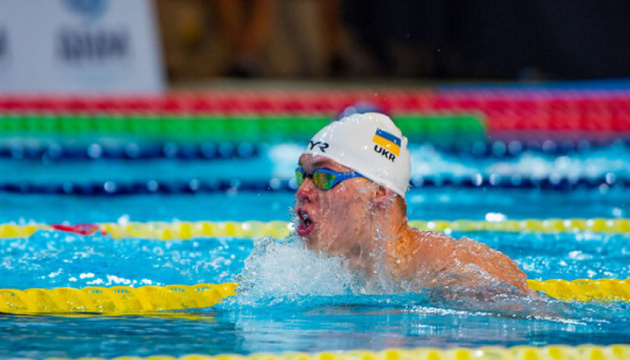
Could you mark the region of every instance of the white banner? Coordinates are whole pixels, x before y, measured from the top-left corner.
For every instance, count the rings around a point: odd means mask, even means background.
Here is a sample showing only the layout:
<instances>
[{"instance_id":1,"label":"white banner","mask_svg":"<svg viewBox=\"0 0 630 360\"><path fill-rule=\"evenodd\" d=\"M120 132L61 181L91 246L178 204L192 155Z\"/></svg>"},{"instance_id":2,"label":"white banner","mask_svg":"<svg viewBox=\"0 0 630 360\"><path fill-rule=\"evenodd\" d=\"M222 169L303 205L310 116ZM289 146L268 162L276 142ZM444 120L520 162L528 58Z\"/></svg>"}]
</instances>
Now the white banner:
<instances>
[{"instance_id":1,"label":"white banner","mask_svg":"<svg viewBox=\"0 0 630 360\"><path fill-rule=\"evenodd\" d=\"M63 93L67 94L106 93L130 94L161 92L164 88L164 83L160 44L158 39L157 20L151 0L0 0L0 93Z\"/></svg>"}]
</instances>

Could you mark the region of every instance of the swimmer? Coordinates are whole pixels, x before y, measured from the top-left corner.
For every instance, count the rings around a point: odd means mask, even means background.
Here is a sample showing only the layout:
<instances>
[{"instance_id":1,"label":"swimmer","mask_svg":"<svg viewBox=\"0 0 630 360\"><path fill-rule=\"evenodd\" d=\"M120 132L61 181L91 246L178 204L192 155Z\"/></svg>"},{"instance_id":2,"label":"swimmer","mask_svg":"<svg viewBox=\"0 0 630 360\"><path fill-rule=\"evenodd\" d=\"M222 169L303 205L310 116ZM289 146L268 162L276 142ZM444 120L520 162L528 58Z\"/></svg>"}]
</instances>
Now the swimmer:
<instances>
[{"instance_id":1,"label":"swimmer","mask_svg":"<svg viewBox=\"0 0 630 360\"><path fill-rule=\"evenodd\" d=\"M326 126L313 137L300 157L295 176L299 187L296 193L295 214L298 220L296 233L304 239L309 250L346 258L350 268L369 278L384 273L396 283L401 291L419 291L426 289L472 290L473 291L530 295L525 274L514 261L502 253L469 238L456 240L442 233L419 230L408 225L405 196L410 178L410 154L407 148L407 139L388 116L378 113L353 114Z\"/></svg>"}]
</instances>

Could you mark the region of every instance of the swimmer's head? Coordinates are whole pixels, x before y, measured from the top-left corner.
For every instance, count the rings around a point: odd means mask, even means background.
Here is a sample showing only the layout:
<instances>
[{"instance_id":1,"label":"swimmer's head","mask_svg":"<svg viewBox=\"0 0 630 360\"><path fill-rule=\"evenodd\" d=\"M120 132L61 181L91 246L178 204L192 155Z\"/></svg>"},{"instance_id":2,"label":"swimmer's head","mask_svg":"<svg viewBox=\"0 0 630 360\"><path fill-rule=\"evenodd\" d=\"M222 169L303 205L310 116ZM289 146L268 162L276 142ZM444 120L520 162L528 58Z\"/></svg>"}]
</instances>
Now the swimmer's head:
<instances>
[{"instance_id":1,"label":"swimmer's head","mask_svg":"<svg viewBox=\"0 0 630 360\"><path fill-rule=\"evenodd\" d=\"M365 259L371 257L378 242L373 241L379 236L391 233L388 228L406 225L406 206L404 198L410 175L410 156L407 147L407 140L387 116L377 113L351 115L328 125L314 136L299 159L299 168L296 173L299 186L296 195L295 214L297 219L296 230L299 236L305 239L309 249L329 254L348 257L351 266L361 267L371 263Z\"/></svg>"},{"instance_id":2,"label":"swimmer's head","mask_svg":"<svg viewBox=\"0 0 630 360\"><path fill-rule=\"evenodd\" d=\"M328 158L360 174L376 183L388 188L404 198L407 190L410 178L410 154L407 148L408 141L389 117L383 114L373 113L354 114L333 122L318 132L310 141L306 148L304 153Z\"/></svg>"}]
</instances>

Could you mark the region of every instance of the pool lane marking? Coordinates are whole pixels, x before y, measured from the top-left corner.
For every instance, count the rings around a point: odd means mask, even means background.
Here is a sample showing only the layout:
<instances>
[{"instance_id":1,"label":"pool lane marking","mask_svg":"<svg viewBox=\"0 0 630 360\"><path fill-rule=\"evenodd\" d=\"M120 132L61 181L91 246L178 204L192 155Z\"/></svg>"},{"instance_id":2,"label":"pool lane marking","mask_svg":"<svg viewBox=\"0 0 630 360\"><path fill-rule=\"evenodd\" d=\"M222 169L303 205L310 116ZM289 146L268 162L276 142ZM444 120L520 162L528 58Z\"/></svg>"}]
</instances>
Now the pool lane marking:
<instances>
[{"instance_id":1,"label":"pool lane marking","mask_svg":"<svg viewBox=\"0 0 630 360\"><path fill-rule=\"evenodd\" d=\"M272 221L268 222L254 221L237 222L233 221L198 221L196 222L132 222L124 224L112 223L99 223L93 228L115 239L138 238L160 240L185 240L195 238L213 237L258 238L269 236L277 238L283 238L289 235L293 230L293 223L285 221ZM619 234L630 234L630 219L605 219L601 218L587 219L573 218L571 219L537 219L490 221L468 220L443 221L439 220L432 221L412 220L408 224L421 230L430 230L448 233L453 232L470 232L485 231L531 233L566 233L589 232ZM29 237L39 230L51 231L55 227L59 229L70 229L74 227L67 224L63 226L34 223L23 225L7 223L0 225L0 238L24 238Z\"/></svg>"},{"instance_id":2,"label":"pool lane marking","mask_svg":"<svg viewBox=\"0 0 630 360\"><path fill-rule=\"evenodd\" d=\"M606 346L583 344L578 346L558 345L537 346L527 345L522 345L510 347L488 346L473 348L456 347L449 349L442 349L425 347L408 349L390 348L379 351L367 350L327 351L315 353L296 352L274 353L256 353L248 355L230 354L207 355L197 354L182 355L178 357L163 355L152 356L143 358L135 356L120 356L111 360L124 360L128 359L141 360L275 360L346 360L350 359L365 360L438 360L473 359L559 359L590 360L596 359L607 360L626 360L630 358L630 345L624 344L615 344ZM54 360L71 360L68 358L54 358ZM44 360L53 360L52 357Z\"/></svg>"},{"instance_id":3,"label":"pool lane marking","mask_svg":"<svg viewBox=\"0 0 630 360\"><path fill-rule=\"evenodd\" d=\"M217 284L179 285L131 287L127 286L72 288L61 288L49 289L35 288L23 290L13 289L0 289L0 313L36 315L59 315L78 314L83 316L98 315L158 315L171 311L212 307L227 298L237 295L237 283ZM526 280L530 288L557 300L569 302L588 302L592 301L603 302L630 302L630 279L579 279L571 281L559 279L541 280Z\"/></svg>"},{"instance_id":4,"label":"pool lane marking","mask_svg":"<svg viewBox=\"0 0 630 360\"><path fill-rule=\"evenodd\" d=\"M200 284L192 286L184 285L152 286L145 286L136 288L127 286L74 288L61 288L49 289L35 288L23 290L13 289L0 289L0 313L27 315L64 315L75 314L87 316L92 315L169 315L164 312L212 307L227 297L236 295L236 283L224 283L222 284Z\"/></svg>"}]
</instances>

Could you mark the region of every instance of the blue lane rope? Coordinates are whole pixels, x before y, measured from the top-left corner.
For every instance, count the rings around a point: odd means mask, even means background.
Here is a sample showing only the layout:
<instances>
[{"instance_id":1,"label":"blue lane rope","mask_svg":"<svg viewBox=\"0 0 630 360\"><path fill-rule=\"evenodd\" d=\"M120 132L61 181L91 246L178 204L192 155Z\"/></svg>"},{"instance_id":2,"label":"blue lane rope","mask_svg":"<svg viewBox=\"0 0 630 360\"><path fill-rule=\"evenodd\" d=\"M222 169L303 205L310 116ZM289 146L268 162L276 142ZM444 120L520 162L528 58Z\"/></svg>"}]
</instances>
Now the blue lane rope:
<instances>
[{"instance_id":1,"label":"blue lane rope","mask_svg":"<svg viewBox=\"0 0 630 360\"><path fill-rule=\"evenodd\" d=\"M154 194L183 194L206 193L217 193L229 191L255 192L270 191L295 191L294 182L275 179L267 181L258 181L231 179L233 180L206 180L192 179L190 180L168 181L153 180L145 181L119 182L115 181L91 182L82 183L69 181L58 183L50 183L42 184L26 182L0 183L0 191L27 194L59 194L91 196Z\"/></svg>"},{"instance_id":2,"label":"blue lane rope","mask_svg":"<svg viewBox=\"0 0 630 360\"><path fill-rule=\"evenodd\" d=\"M224 180L212 180L196 179L169 181L155 180L126 182L122 181L82 182L67 181L58 183L34 183L26 181L0 183L0 191L27 194L59 194L92 196L151 194L177 194L216 193L229 191L240 192L293 192L298 188L294 180L286 180L274 178L269 180L242 180L238 179ZM439 188L443 187L458 188L534 189L552 191L571 191L582 188L595 189L604 186L610 188L620 187L625 188L630 188L630 178L621 178L611 172L603 176L595 178L565 178L552 176L543 178L512 176L508 177L495 174L487 175L478 174L473 176L462 177L444 176L418 176L411 179L411 188Z\"/></svg>"},{"instance_id":3,"label":"blue lane rope","mask_svg":"<svg viewBox=\"0 0 630 360\"><path fill-rule=\"evenodd\" d=\"M511 158L520 156L525 152L530 152L541 153L552 156L557 156L566 155L578 152L585 152L589 150L619 144L630 148L630 141L621 139L607 140L573 140L567 139L561 140L544 139L540 140L499 140L456 145L449 150L463 154L469 154L478 157L485 158L489 157L496 158Z\"/></svg>"},{"instance_id":4,"label":"blue lane rope","mask_svg":"<svg viewBox=\"0 0 630 360\"><path fill-rule=\"evenodd\" d=\"M145 144L134 142L124 142L115 144L94 142L81 145L69 145L56 142L35 143L22 143L0 144L0 158L19 160L28 160L69 161L109 159L118 160L152 159L207 160L243 158L252 158L262 154L259 144L248 142L233 143L191 142L185 143L169 142ZM440 151L459 154L469 154L476 157L509 158L520 156L525 152L530 151L555 156L573 153L610 145L618 143L630 147L630 141L619 140L611 141L580 140L578 141L566 140L557 141L548 139L541 141L522 141L518 140L465 143L454 145L448 145L432 144Z\"/></svg>"},{"instance_id":5,"label":"blue lane rope","mask_svg":"<svg viewBox=\"0 0 630 360\"><path fill-rule=\"evenodd\" d=\"M236 144L230 143L218 143L182 144L171 142L156 144L141 144L133 142L118 144L91 143L83 146L74 145L70 146L54 143L29 145L23 144L0 145L0 158L5 158L19 160L89 160L112 159L118 160L153 159L175 159L179 160L253 158L260 154L260 146L246 142Z\"/></svg>"}]
</instances>

